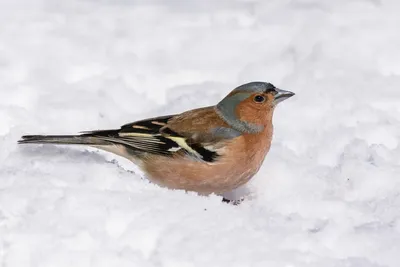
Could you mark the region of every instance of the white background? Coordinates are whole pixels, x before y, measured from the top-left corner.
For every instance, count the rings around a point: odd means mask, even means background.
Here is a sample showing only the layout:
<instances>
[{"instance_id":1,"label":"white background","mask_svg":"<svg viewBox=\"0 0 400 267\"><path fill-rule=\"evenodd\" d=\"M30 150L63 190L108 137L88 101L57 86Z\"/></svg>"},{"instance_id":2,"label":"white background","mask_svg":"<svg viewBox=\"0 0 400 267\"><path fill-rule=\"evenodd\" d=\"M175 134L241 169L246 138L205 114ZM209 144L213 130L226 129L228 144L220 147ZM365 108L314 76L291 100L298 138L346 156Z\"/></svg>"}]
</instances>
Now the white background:
<instances>
[{"instance_id":1,"label":"white background","mask_svg":"<svg viewBox=\"0 0 400 267\"><path fill-rule=\"evenodd\" d=\"M0 0L0 267L29 266L96 266L189 267L193 266L350 267L399 267L400 258L400 2L396 0L281 0L217 1L41 0ZM275 132L272 147L261 170L248 187L253 198L239 206L224 205L217 196L204 197L160 188L144 180L132 164L116 156L83 147L17 146L16 142L22 134L65 134L94 129L116 128L125 123L150 116L169 114L216 103L233 88L243 83L257 80L271 82L278 87L296 92L296 96L280 104L274 115Z\"/></svg>"}]
</instances>

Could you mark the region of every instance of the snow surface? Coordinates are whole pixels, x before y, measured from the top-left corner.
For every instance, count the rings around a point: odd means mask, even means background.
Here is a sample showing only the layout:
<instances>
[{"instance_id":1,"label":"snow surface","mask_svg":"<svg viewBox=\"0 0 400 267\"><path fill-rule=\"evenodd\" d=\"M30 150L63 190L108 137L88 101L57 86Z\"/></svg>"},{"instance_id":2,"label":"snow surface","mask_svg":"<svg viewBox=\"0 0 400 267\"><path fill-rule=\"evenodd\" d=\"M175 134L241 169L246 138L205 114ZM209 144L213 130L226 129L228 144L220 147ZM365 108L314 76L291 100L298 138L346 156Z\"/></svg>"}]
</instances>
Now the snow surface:
<instances>
[{"instance_id":1,"label":"snow surface","mask_svg":"<svg viewBox=\"0 0 400 267\"><path fill-rule=\"evenodd\" d=\"M248 0L214 1L64 0L0 0L0 267L49 266L135 266L152 267L231 266L400 267L400 2L396 0ZM296 96L279 105L274 117L275 133L272 148L261 170L247 188L252 199L238 206L223 204L218 196L200 197L195 194L163 189L146 181L132 164L122 158L83 147L17 146L16 142L22 134L73 133L83 130L114 128L128 122L154 115L170 114L215 103L237 85L254 80L269 81L282 88L296 92Z\"/></svg>"}]
</instances>

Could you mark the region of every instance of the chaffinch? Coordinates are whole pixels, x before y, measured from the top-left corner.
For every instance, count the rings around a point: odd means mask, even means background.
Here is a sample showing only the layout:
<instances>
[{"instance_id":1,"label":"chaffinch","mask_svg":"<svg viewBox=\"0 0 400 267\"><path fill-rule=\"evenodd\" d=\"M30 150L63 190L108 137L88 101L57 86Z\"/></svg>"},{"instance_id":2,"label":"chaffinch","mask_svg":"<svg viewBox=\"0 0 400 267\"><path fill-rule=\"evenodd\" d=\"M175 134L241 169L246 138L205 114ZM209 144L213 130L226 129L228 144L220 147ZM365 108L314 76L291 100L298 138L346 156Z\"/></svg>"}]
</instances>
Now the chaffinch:
<instances>
[{"instance_id":1,"label":"chaffinch","mask_svg":"<svg viewBox=\"0 0 400 267\"><path fill-rule=\"evenodd\" d=\"M216 105L187 111L180 114L157 117L126 124L119 129L83 132L79 135L25 135L19 140L19 144L39 144L86 145L114 153L130 160L141 168L149 180L161 186L173 189L180 189L197 192L203 195L214 193L220 195L235 189L249 181L257 172L270 148L273 131L272 119L275 106L280 102L294 95L294 93L279 89L270 83L260 82L252 82L237 87Z\"/></svg>"}]
</instances>

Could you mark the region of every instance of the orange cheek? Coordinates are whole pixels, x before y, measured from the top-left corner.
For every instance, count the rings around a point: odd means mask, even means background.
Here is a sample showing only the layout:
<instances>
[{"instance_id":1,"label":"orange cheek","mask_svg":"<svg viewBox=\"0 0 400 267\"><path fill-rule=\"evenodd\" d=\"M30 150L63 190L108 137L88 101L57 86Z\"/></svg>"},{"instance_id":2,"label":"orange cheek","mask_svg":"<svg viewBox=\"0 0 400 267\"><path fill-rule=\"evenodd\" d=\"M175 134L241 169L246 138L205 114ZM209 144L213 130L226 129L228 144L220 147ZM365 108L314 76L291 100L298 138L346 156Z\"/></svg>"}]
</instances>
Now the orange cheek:
<instances>
[{"instance_id":1,"label":"orange cheek","mask_svg":"<svg viewBox=\"0 0 400 267\"><path fill-rule=\"evenodd\" d=\"M236 114L239 119L243 121L259 124L261 123L260 117L262 110L261 104L257 103L254 103L253 99L249 99L244 101L237 105L236 110Z\"/></svg>"},{"instance_id":2,"label":"orange cheek","mask_svg":"<svg viewBox=\"0 0 400 267\"><path fill-rule=\"evenodd\" d=\"M265 103L256 103L250 98L243 101L237 105L236 110L236 115L240 120L260 125L264 125L271 121L272 117L273 109L272 100L273 102L273 96L267 95L268 98Z\"/></svg>"}]
</instances>

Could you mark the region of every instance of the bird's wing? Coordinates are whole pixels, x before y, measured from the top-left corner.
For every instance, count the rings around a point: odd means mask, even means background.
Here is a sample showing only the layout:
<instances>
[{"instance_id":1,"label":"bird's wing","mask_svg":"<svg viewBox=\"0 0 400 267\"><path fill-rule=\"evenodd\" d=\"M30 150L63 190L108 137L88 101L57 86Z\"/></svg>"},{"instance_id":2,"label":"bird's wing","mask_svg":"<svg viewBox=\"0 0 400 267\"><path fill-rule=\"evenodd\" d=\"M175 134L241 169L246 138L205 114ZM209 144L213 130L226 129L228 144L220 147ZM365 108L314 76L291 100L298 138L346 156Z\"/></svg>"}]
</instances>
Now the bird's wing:
<instances>
[{"instance_id":1,"label":"bird's wing","mask_svg":"<svg viewBox=\"0 0 400 267\"><path fill-rule=\"evenodd\" d=\"M207 162L213 162L219 157L218 148L222 147L224 142L241 135L234 130L229 128L215 113L214 109L210 107L191 111L177 115L158 117L139 121L123 125L120 130L84 132L84 135L101 138L102 140L123 145L137 151L167 156L182 155L189 155L195 160L201 160Z\"/></svg>"},{"instance_id":2,"label":"bird's wing","mask_svg":"<svg viewBox=\"0 0 400 267\"><path fill-rule=\"evenodd\" d=\"M174 116L172 115L168 116L158 117L138 121L123 125L119 130L99 130L82 132L84 133L80 136L87 137L93 137L112 143L122 145L134 151L145 152L154 154L171 155L178 147L176 143L161 134L161 129L167 125L167 121Z\"/></svg>"}]
</instances>

